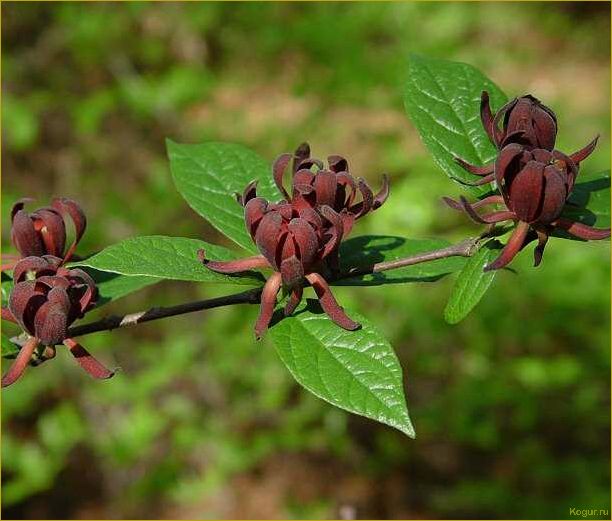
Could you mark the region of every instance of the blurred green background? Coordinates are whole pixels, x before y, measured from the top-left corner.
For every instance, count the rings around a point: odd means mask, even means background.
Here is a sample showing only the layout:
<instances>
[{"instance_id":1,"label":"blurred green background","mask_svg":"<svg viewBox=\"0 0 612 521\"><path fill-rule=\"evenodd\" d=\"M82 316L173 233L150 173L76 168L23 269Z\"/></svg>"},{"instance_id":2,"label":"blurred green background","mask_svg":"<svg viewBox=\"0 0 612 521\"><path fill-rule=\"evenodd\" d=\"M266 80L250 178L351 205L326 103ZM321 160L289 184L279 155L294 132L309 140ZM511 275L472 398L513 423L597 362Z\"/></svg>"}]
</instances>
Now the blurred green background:
<instances>
[{"instance_id":1,"label":"blurred green background","mask_svg":"<svg viewBox=\"0 0 612 521\"><path fill-rule=\"evenodd\" d=\"M409 409L419 437L414 441L385 426L337 410L299 388L282 365L269 341L254 343L252 331L256 307L220 309L84 338L84 344L109 366L122 369L110 382L92 382L61 349L56 360L30 370L22 381L2 393L2 514L4 518L570 518L569 508L610 508L610 243L581 243L552 239L540 268L531 269L532 251L525 251L513 265L517 273L502 272L477 309L460 326L447 326L441 316L453 277L431 284L336 290L340 302L349 302L380 325L395 346L404 370ZM150 234L185 235L228 244L190 209L173 188L164 146L166 136L180 142L223 140L244 143L271 160L308 139L316 156L347 154L354 170L378 187L382 171L392 174L391 199L353 232L458 239L480 231L463 216L442 206L441 195L457 196L461 190L436 168L403 111L400 78L408 51L472 63L512 96L531 92L556 111L560 122L559 148L570 153L601 132L599 150L582 165L585 173L610 169L610 3L2 3L2 188L3 246L9 249L7 217L12 201L28 194L43 204L54 195L74 196L86 209L90 225L79 251L87 254L128 236ZM120 301L100 312L123 312L221 294L230 289L184 283L162 283Z\"/></svg>"}]
</instances>

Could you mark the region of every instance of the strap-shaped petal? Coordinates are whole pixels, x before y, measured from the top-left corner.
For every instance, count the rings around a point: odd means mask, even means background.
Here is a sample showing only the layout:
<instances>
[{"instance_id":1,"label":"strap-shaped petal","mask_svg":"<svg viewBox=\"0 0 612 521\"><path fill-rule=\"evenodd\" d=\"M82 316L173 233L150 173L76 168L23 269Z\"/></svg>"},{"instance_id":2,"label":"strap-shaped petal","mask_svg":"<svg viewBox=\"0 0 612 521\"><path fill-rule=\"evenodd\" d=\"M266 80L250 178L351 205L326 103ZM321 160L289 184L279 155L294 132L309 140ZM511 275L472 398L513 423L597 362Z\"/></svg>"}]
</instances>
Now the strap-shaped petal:
<instances>
[{"instance_id":1,"label":"strap-shaped petal","mask_svg":"<svg viewBox=\"0 0 612 521\"><path fill-rule=\"evenodd\" d=\"M286 304L283 311L285 316L291 315L295 310L301 301L303 294L303 286L298 286L293 288L289 294Z\"/></svg>"},{"instance_id":2,"label":"strap-shaped petal","mask_svg":"<svg viewBox=\"0 0 612 521\"><path fill-rule=\"evenodd\" d=\"M299 168L299 164L307 158L309 158L311 152L310 147L308 143L304 142L298 146L294 153L294 159L292 167L292 173L295 174Z\"/></svg>"},{"instance_id":3,"label":"strap-shaped petal","mask_svg":"<svg viewBox=\"0 0 612 521\"><path fill-rule=\"evenodd\" d=\"M581 149L575 152L569 156L572 161L577 165L588 157L594 150L597 144L599 138L599 134L596 138Z\"/></svg>"},{"instance_id":4,"label":"strap-shaped petal","mask_svg":"<svg viewBox=\"0 0 612 521\"><path fill-rule=\"evenodd\" d=\"M294 255L283 258L280 264L280 271L283 285L287 288L293 289L302 285L304 276L304 264ZM288 244L293 241L287 241Z\"/></svg>"},{"instance_id":5,"label":"strap-shaped petal","mask_svg":"<svg viewBox=\"0 0 612 521\"><path fill-rule=\"evenodd\" d=\"M36 231L32 220L25 210L18 210L13 216L11 232L11 239L13 244L23 257L32 256L39 256L45 254L44 246L40 237Z\"/></svg>"},{"instance_id":6,"label":"strap-shaped petal","mask_svg":"<svg viewBox=\"0 0 612 521\"><path fill-rule=\"evenodd\" d=\"M33 219L35 227L39 233L44 244L46 253L58 257L62 257L64 253L66 238L66 230L64 221L60 213L53 209L47 208L42 208L32 213L30 217Z\"/></svg>"},{"instance_id":7,"label":"strap-shaped petal","mask_svg":"<svg viewBox=\"0 0 612 521\"><path fill-rule=\"evenodd\" d=\"M513 232L499 257L489 265L485 266L484 271L488 271L500 269L504 267L510 263L523 246L526 237L529 230L529 224L520 221Z\"/></svg>"},{"instance_id":8,"label":"strap-shaped petal","mask_svg":"<svg viewBox=\"0 0 612 521\"><path fill-rule=\"evenodd\" d=\"M13 384L21 377L30 361L35 350L39 344L38 339L32 336L20 350L15 360L7 372L2 378L1 385L3 388Z\"/></svg>"},{"instance_id":9,"label":"strap-shaped petal","mask_svg":"<svg viewBox=\"0 0 612 521\"><path fill-rule=\"evenodd\" d=\"M342 156L338 155L330 155L327 160L328 160L329 169L333 172L337 173L342 172L349 172L349 167L347 159Z\"/></svg>"},{"instance_id":10,"label":"strap-shaped petal","mask_svg":"<svg viewBox=\"0 0 612 521\"><path fill-rule=\"evenodd\" d=\"M602 240L610 237L611 232L610 228L596 228L577 222L572 221L564 218L560 218L553 224L578 238L586 240Z\"/></svg>"},{"instance_id":11,"label":"strap-shaped petal","mask_svg":"<svg viewBox=\"0 0 612 521\"><path fill-rule=\"evenodd\" d=\"M318 247L318 241L316 233L308 221L302 218L293 218L288 225L288 229L294 240L298 250L297 255L304 265L307 266L313 262L317 253Z\"/></svg>"},{"instance_id":12,"label":"strap-shaped petal","mask_svg":"<svg viewBox=\"0 0 612 521\"><path fill-rule=\"evenodd\" d=\"M509 185L508 189L509 209L514 211L520 220L527 222L532 222L538 218L538 212L542 204L544 185L544 164L538 161L532 160L527 163L523 168L514 178Z\"/></svg>"},{"instance_id":13,"label":"strap-shaped petal","mask_svg":"<svg viewBox=\"0 0 612 521\"><path fill-rule=\"evenodd\" d=\"M327 170L323 170L318 172L315 176L313 184L316 194L316 203L319 205L326 205L333 206L335 202L337 186L336 175L332 172Z\"/></svg>"},{"instance_id":14,"label":"strap-shaped petal","mask_svg":"<svg viewBox=\"0 0 612 521\"><path fill-rule=\"evenodd\" d=\"M272 211L264 215L260 222L255 235L255 241L258 248L271 265L277 270L278 264L276 263L277 249L280 238L280 234L282 223L282 216L276 211Z\"/></svg>"},{"instance_id":15,"label":"strap-shaped petal","mask_svg":"<svg viewBox=\"0 0 612 521\"><path fill-rule=\"evenodd\" d=\"M34 327L35 335L43 345L54 345L62 342L66 337L68 325L68 314L64 307L61 303L56 303L46 302L37 310L34 320Z\"/></svg>"},{"instance_id":16,"label":"strap-shaped petal","mask_svg":"<svg viewBox=\"0 0 612 521\"><path fill-rule=\"evenodd\" d=\"M289 194L283 185L283 178L287 168L294 155L287 153L281 155L274 161L273 166L273 177L276 185L280 192L284 195L285 199L290 200Z\"/></svg>"},{"instance_id":17,"label":"strap-shaped petal","mask_svg":"<svg viewBox=\"0 0 612 521\"><path fill-rule=\"evenodd\" d=\"M67 262L72 256L85 231L87 223L86 216L78 203L72 199L66 198L55 198L50 205L65 216L67 214L72 220L75 230L75 237L64 257L64 262Z\"/></svg>"},{"instance_id":18,"label":"strap-shaped petal","mask_svg":"<svg viewBox=\"0 0 612 521\"><path fill-rule=\"evenodd\" d=\"M23 259L16 264L13 271L13 280L16 282L22 282L26 279L28 272L32 272L35 276L48 275L54 275L57 270L54 264L49 262L45 257L40 257L30 256Z\"/></svg>"},{"instance_id":19,"label":"strap-shaped petal","mask_svg":"<svg viewBox=\"0 0 612 521\"><path fill-rule=\"evenodd\" d=\"M343 309L338 303L333 295L329 286L323 277L317 273L312 273L305 276L314 289L319 299L322 308L334 323L346 330L354 330L358 329L362 326L348 317Z\"/></svg>"},{"instance_id":20,"label":"strap-shaped petal","mask_svg":"<svg viewBox=\"0 0 612 521\"><path fill-rule=\"evenodd\" d=\"M503 148L496 159L494 170L494 178L500 191L507 205L508 203L508 197L507 190L503 182L504 179L511 169L518 171L518 163L516 163L522 155L524 151L523 147L517 144L510 144Z\"/></svg>"},{"instance_id":21,"label":"strap-shaped petal","mask_svg":"<svg viewBox=\"0 0 612 521\"><path fill-rule=\"evenodd\" d=\"M115 373L109 370L103 365L80 344L73 339L67 337L63 343L69 348L70 352L80 366L91 376L96 379L110 379Z\"/></svg>"},{"instance_id":22,"label":"strap-shaped petal","mask_svg":"<svg viewBox=\"0 0 612 521\"><path fill-rule=\"evenodd\" d=\"M263 334L267 329L272 318L276 301L276 296L281 286L281 274L278 272L274 272L268 279L262 291L261 299L260 312L254 328L256 338L259 340Z\"/></svg>"},{"instance_id":23,"label":"strap-shaped petal","mask_svg":"<svg viewBox=\"0 0 612 521\"><path fill-rule=\"evenodd\" d=\"M374 196L373 205L372 204L373 210L378 209L387 199L389 195L390 187L390 183L389 178L386 173L381 176L383 180L381 190Z\"/></svg>"},{"instance_id":24,"label":"strap-shaped petal","mask_svg":"<svg viewBox=\"0 0 612 521\"><path fill-rule=\"evenodd\" d=\"M27 333L34 334L35 329L34 326L34 318L37 311L45 302L46 298L45 294L36 291L36 281L25 281L15 284L9 297L8 307L18 323Z\"/></svg>"},{"instance_id":25,"label":"strap-shaped petal","mask_svg":"<svg viewBox=\"0 0 612 521\"><path fill-rule=\"evenodd\" d=\"M481 120L483 127L489 138L492 143L497 146L496 136L494 132L493 125L493 120L494 120L490 106L489 95L487 91L482 91L481 95L480 112Z\"/></svg>"},{"instance_id":26,"label":"strap-shaped petal","mask_svg":"<svg viewBox=\"0 0 612 521\"><path fill-rule=\"evenodd\" d=\"M544 188L543 199L540 213L537 221L543 224L548 224L555 220L560 215L562 211L568 196L567 187L567 176L564 172L560 170L554 165L549 165L544 168Z\"/></svg>"},{"instance_id":27,"label":"strap-shaped petal","mask_svg":"<svg viewBox=\"0 0 612 521\"><path fill-rule=\"evenodd\" d=\"M247 229L253 240L255 239L257 228L262 219L267 212L268 208L268 202L263 198L257 197L248 201L245 206L245 222Z\"/></svg>"}]
</instances>

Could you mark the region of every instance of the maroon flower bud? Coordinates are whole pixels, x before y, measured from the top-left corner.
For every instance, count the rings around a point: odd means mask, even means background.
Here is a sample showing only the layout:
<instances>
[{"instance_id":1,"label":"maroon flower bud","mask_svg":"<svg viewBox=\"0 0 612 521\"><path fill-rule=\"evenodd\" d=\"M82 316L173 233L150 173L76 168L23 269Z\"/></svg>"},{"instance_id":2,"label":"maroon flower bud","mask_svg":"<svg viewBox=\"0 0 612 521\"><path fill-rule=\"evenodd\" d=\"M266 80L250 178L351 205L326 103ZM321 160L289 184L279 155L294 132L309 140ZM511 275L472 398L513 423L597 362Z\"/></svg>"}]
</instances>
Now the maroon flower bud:
<instances>
[{"instance_id":1,"label":"maroon flower bud","mask_svg":"<svg viewBox=\"0 0 612 521\"><path fill-rule=\"evenodd\" d=\"M66 344L81 366L96 378L108 378L114 374L106 369L75 341L67 337L70 325L95 306L97 295L97 289L94 281L86 272L78 268L70 269L61 267L62 259L51 256L27 257L16 264L14 271L15 283L9 298L8 310L3 310L3 318L11 320L20 325L25 332L32 337L20 351L15 362L1 381L3 387L14 383L22 374L30 360L34 351L39 345L52 347L61 343Z\"/></svg>"},{"instance_id":2,"label":"maroon flower bud","mask_svg":"<svg viewBox=\"0 0 612 521\"><path fill-rule=\"evenodd\" d=\"M573 188L579 168L572 158L556 150L530 149L518 144L509 144L500 153L495 163L494 177L501 195L488 197L472 205L464 197L458 202L445 198L446 203L454 209L463 210L476 222L490 224L508 220L519 221L516 228L499 258L484 269L487 270L498 269L507 265L522 248L532 240L538 239L538 245L534 251L535 266L539 265L549 236L556 228L560 228L577 237L586 240L603 239L610 236L610 229L598 229L560 217ZM505 209L480 216L476 211L479 208L491 204L505 205Z\"/></svg>"},{"instance_id":3,"label":"maroon flower bud","mask_svg":"<svg viewBox=\"0 0 612 521\"><path fill-rule=\"evenodd\" d=\"M66 262L70 259L86 228L86 218L80 207L75 201L64 198L56 198L52 202L50 207L41 208L29 214L24 209L25 203L32 199L22 199L13 206L11 213L12 228L11 233L11 239L15 247L23 257L33 256L50 255L61 258ZM66 252L66 215L72 220L75 230L75 239Z\"/></svg>"},{"instance_id":4,"label":"maroon flower bud","mask_svg":"<svg viewBox=\"0 0 612 521\"><path fill-rule=\"evenodd\" d=\"M355 221L381 206L386 200L389 194L389 184L387 175L383 175L383 187L375 196L365 180L361 178L355 179L349 172L348 162L344 157L336 155L329 156L327 170L321 160L310 157L310 147L306 142L298 147L294 154L284 154L278 157L273 166L273 176L277 186L288 202L298 208L310 208L317 209L327 205L341 215L344 225L344 236L349 234ZM291 196L283 185L283 178L290 162L292 162L292 191ZM361 201L355 202L360 193ZM312 171L315 166L318 171Z\"/></svg>"},{"instance_id":5,"label":"maroon flower bud","mask_svg":"<svg viewBox=\"0 0 612 521\"><path fill-rule=\"evenodd\" d=\"M505 105L493 116L489 104L489 94L483 90L481 97L481 118L483 126L493 144L499 149L511 143L517 143L530 148L540 148L551 151L554 149L557 132L557 119L553 111L531 95L527 95L513 99ZM501 122L502 128L498 128Z\"/></svg>"},{"instance_id":6,"label":"maroon flower bud","mask_svg":"<svg viewBox=\"0 0 612 521\"><path fill-rule=\"evenodd\" d=\"M319 159L310 158L310 147L303 143L294 154L284 154L275 161L273 168L273 178L286 199L274 205L257 195L256 182L250 183L236 200L244 207L246 228L262 254L235 261L224 262L207 259L203 249L198 252L199 259L212 271L229 274L254 269L270 268L275 271L268 279L262 291L260 314L255 327L256 337L261 337L271 321L278 292L283 287L289 295L284 311L285 315L291 314L302 300L303 286L308 283L313 287L324 310L336 324L348 330L358 329L360 325L350 319L338 304L321 272L328 273L337 271L340 242L350 231L355 220L381 206L388 197L388 181L385 177L382 190L375 196L363 179L355 181L348 171L348 162L340 156L329 156L327 170ZM291 162L293 175L291 196L282 184L283 174ZM359 192L362 201L354 202Z\"/></svg>"},{"instance_id":7,"label":"maroon flower bud","mask_svg":"<svg viewBox=\"0 0 612 521\"><path fill-rule=\"evenodd\" d=\"M481 98L481 118L483 126L493 144L501 151L509 145L518 145L527 150L542 149L553 153L557 134L557 121L554 112L530 94L512 100L505 105L493 116L489 104L488 92L484 91ZM464 184L477 186L486 184L495 180L495 163L482 166L473 165L460 158L455 157L455 161L467 171L483 178L475 182L466 182L462 180ZM597 143L597 137L582 149L568 156L576 166L592 153Z\"/></svg>"}]
</instances>

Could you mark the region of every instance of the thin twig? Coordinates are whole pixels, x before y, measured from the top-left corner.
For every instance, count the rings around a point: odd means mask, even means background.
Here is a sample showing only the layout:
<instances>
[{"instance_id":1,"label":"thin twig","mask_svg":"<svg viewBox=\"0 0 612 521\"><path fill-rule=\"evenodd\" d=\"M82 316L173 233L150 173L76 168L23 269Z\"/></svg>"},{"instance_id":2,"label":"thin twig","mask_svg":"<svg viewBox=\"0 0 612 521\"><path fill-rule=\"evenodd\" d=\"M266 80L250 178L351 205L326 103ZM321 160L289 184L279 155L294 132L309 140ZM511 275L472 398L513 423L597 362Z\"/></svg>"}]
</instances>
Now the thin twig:
<instances>
[{"instance_id":1,"label":"thin twig","mask_svg":"<svg viewBox=\"0 0 612 521\"><path fill-rule=\"evenodd\" d=\"M81 336L97 332L115 329L160 319L208 309L238 304L256 304L260 302L261 287L240 293L209 299L191 302L168 307L158 307L143 311L124 315L112 315L90 323L69 328L68 337L74 337ZM386 271L416 264L454 256L469 257L474 253L484 235L478 237L467 239L457 244L391 261L381 262L366 267L354 269L340 275L336 280Z\"/></svg>"},{"instance_id":2,"label":"thin twig","mask_svg":"<svg viewBox=\"0 0 612 521\"><path fill-rule=\"evenodd\" d=\"M143 323L168 317L186 314L198 311L231 305L249 303L254 304L259 303L260 299L261 287L236 294L229 295L210 299L195 301L167 307L157 307L143 311L119 316L117 315L111 315L97 321L86 324L73 327L69 329L67 337L76 337L101 331L110 330Z\"/></svg>"}]
</instances>

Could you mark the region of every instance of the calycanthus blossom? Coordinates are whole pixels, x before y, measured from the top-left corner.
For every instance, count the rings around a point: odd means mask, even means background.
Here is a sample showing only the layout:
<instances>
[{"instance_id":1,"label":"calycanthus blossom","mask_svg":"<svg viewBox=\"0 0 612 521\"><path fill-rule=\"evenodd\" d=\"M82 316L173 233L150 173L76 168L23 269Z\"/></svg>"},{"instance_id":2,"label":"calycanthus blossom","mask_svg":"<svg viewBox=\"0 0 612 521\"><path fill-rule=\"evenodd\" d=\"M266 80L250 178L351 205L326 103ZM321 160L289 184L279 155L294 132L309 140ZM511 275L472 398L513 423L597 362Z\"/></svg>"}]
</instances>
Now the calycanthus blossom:
<instances>
[{"instance_id":1,"label":"calycanthus blossom","mask_svg":"<svg viewBox=\"0 0 612 521\"><path fill-rule=\"evenodd\" d=\"M555 114L530 95L515 99L505 106L493 117L488 106L488 97L485 91L481 108L483 125L492 141L501 148L497 158L491 166L476 167L458 159L459 163L471 173L485 177L475 185L494 181L501 195L491 195L471 205L463 196L458 202L448 198L443 199L452 208L465 211L475 222L489 225L510 220L518 223L501 254L494 262L485 267L485 271L499 269L508 265L518 252L531 241L538 240L534 253L534 265L539 266L549 237L554 230L560 229L578 238L586 240L598 240L610 237L610 229L599 229L562 217L562 213L576 181L580 163L590 155L596 146L597 138L582 149L568 156L554 148L557 128ZM503 209L482 215L475 210L489 205L501 205ZM498 121L503 118L503 129L498 128Z\"/></svg>"},{"instance_id":2,"label":"calycanthus blossom","mask_svg":"<svg viewBox=\"0 0 612 521\"><path fill-rule=\"evenodd\" d=\"M319 159L310 158L310 147L304 143L292 154L283 154L273 163L273 179L285 199L277 203L271 203L256 194L256 183L250 183L237 199L244 208L246 228L261 254L236 261L216 261L207 259L204 251L199 251L199 257L207 268L220 273L236 273L253 269L270 268L275 271L268 279L262 291L260 313L255 326L255 335L259 339L268 327L272 317L278 292L283 288L289 295L284 311L285 315L290 315L301 301L304 285L309 284L314 288L323 309L336 324L347 330L357 330L361 325L348 317L333 295L325 276L337 272L339 247L341 242L351 231L355 221L381 206L389 195L388 179L385 175L382 190L375 195L363 179L355 180L349 172L347 160L339 156L329 156L327 170ZM292 170L291 190L287 190L283 185L284 173L291 162Z\"/></svg>"},{"instance_id":3,"label":"calycanthus blossom","mask_svg":"<svg viewBox=\"0 0 612 521\"><path fill-rule=\"evenodd\" d=\"M29 214L24 208L26 203L33 200L26 198L15 202L11 212L11 241L22 258L33 256L51 255L62 259L64 263L69 261L86 229L86 217L77 202L67 198L55 198L48 207L40 208ZM67 237L66 222L68 216L74 225L75 236L71 245L66 250L66 241ZM1 267L5 270L12 269L15 263L11 263Z\"/></svg>"}]
</instances>

